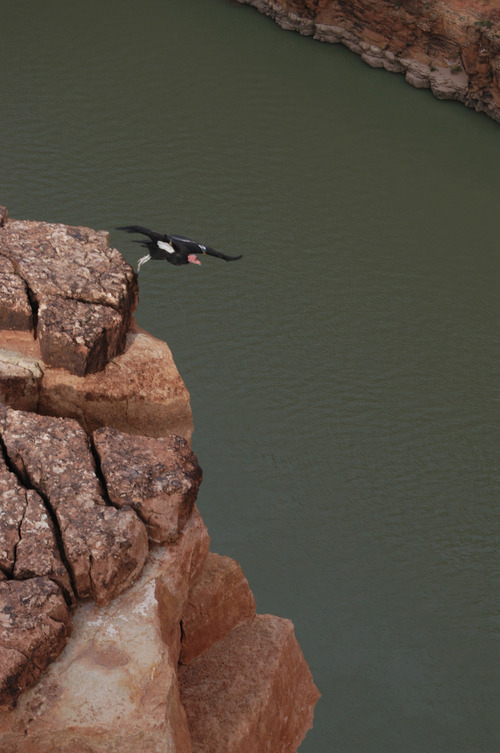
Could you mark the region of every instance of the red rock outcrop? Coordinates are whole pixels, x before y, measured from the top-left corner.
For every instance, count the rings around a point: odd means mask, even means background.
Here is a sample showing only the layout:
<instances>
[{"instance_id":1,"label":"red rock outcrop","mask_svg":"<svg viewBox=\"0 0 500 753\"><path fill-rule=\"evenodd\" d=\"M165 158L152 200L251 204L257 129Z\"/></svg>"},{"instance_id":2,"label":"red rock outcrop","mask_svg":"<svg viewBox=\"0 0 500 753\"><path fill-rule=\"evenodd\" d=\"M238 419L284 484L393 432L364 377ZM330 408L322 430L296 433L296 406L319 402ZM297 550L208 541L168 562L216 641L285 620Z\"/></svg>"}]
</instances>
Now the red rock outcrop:
<instances>
[{"instance_id":1,"label":"red rock outcrop","mask_svg":"<svg viewBox=\"0 0 500 753\"><path fill-rule=\"evenodd\" d=\"M87 229L6 221L7 214L0 209L0 305L0 396L10 407L0 403L0 750L4 753L95 753L153 751L180 753L272 750L276 753L294 752L311 724L312 710L318 694L288 621L255 615L255 600L238 563L209 552L209 536L194 503L203 474L188 444L192 429L189 397L167 347L130 323L136 300L136 279L108 248L106 236ZM180 670L183 704L180 697L178 659L188 665ZM57 282L62 260L67 270ZM123 334L130 324L123 353Z\"/></svg>"},{"instance_id":2,"label":"red rock outcrop","mask_svg":"<svg viewBox=\"0 0 500 753\"><path fill-rule=\"evenodd\" d=\"M50 368L42 359L38 340L33 340L29 334L18 331L0 331L0 400L16 409L33 411L48 415L76 418L88 434L104 426L110 426L131 434L159 437L175 433L190 441L193 429L189 394L179 374L167 344L149 335L133 323L127 335L125 350L121 355L113 358L101 372L80 377L61 368Z\"/></svg>"},{"instance_id":3,"label":"red rock outcrop","mask_svg":"<svg viewBox=\"0 0 500 753\"><path fill-rule=\"evenodd\" d=\"M103 426L110 426L132 434L159 437L176 433L189 441L193 430L189 394L177 370L168 346L137 327L132 316L138 297L137 276L116 250L108 247L108 234L88 229L38 222L8 220L6 207L0 207L0 400L16 409L77 419L89 434Z\"/></svg>"},{"instance_id":4,"label":"red rock outcrop","mask_svg":"<svg viewBox=\"0 0 500 753\"><path fill-rule=\"evenodd\" d=\"M458 100L500 122L500 7L497 0L393 0L357 0L347 3L342 0L237 0L243 4L250 4L271 17L285 29L294 30L324 42L341 43L361 56L364 61L373 66L404 74L408 82L419 88L430 88L437 98Z\"/></svg>"}]
</instances>

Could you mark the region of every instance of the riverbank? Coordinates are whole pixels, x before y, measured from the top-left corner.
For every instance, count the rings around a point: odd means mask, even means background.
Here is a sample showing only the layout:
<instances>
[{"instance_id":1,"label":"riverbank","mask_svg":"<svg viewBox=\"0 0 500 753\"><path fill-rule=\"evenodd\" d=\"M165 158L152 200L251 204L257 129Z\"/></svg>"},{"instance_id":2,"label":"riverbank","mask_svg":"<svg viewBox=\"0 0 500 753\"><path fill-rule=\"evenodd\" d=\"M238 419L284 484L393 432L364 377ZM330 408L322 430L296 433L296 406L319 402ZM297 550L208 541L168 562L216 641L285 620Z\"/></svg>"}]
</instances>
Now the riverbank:
<instances>
[{"instance_id":1,"label":"riverbank","mask_svg":"<svg viewBox=\"0 0 500 753\"><path fill-rule=\"evenodd\" d=\"M340 43L359 55L369 65L404 75L408 83L418 88L429 88L438 99L456 100L500 122L500 3L496 0L446 0L402 0L399 4L388 0L355 0L351 4L336 0L237 0L242 4L248 4L274 19L284 29L293 30L323 42Z\"/></svg>"}]
</instances>

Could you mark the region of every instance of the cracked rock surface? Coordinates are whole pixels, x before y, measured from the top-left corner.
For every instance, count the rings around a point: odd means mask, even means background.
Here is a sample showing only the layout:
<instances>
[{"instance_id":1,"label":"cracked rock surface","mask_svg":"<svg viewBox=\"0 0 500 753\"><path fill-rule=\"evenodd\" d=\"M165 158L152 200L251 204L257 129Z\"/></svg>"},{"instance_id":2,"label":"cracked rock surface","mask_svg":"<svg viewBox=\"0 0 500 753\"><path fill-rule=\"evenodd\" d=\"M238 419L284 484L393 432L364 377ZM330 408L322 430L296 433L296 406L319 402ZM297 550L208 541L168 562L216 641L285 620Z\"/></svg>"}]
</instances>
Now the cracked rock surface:
<instances>
[{"instance_id":1,"label":"cracked rock surface","mask_svg":"<svg viewBox=\"0 0 500 753\"><path fill-rule=\"evenodd\" d=\"M140 575L148 555L148 529L157 539L175 541L192 513L202 472L185 439L176 436L157 440L123 435L114 430L101 430L96 438L99 455L77 421L18 411L0 404L0 708L11 708L22 691L36 681L41 671L60 653L68 638L71 621L68 609L81 599L93 598L98 606L106 605L127 589ZM15 644L12 631L25 641L29 635L29 646L25 649ZM34 606L29 619L24 623L25 603ZM11 637L9 641L3 640L3 627ZM101 476L101 462L108 474Z\"/></svg>"},{"instance_id":2,"label":"cracked rock surface","mask_svg":"<svg viewBox=\"0 0 500 753\"><path fill-rule=\"evenodd\" d=\"M202 471L186 440L176 435L159 439L131 436L109 428L102 428L93 433L93 441L98 455L108 494L113 504L120 508L128 504L133 508L146 525L150 539L157 542L175 541L192 511L202 478Z\"/></svg>"},{"instance_id":3,"label":"cracked rock surface","mask_svg":"<svg viewBox=\"0 0 500 753\"><path fill-rule=\"evenodd\" d=\"M143 524L129 506L119 510L106 504L102 486L96 474L95 464L86 434L76 421L42 416L1 407L0 412L0 431L9 461L23 484L36 490L46 503L60 532L63 550L62 554L66 559L77 595L81 598L93 597L99 605L107 603L131 583L141 571L148 553L147 533Z\"/></svg>"},{"instance_id":4,"label":"cracked rock surface","mask_svg":"<svg viewBox=\"0 0 500 753\"><path fill-rule=\"evenodd\" d=\"M102 370L109 360L123 351L127 332L138 300L137 276L117 250L108 246L108 233L81 227L72 227L59 224L7 219L7 210L2 206L0 215L0 329L32 330L39 339L43 358L47 365L65 369L80 376Z\"/></svg>"}]
</instances>

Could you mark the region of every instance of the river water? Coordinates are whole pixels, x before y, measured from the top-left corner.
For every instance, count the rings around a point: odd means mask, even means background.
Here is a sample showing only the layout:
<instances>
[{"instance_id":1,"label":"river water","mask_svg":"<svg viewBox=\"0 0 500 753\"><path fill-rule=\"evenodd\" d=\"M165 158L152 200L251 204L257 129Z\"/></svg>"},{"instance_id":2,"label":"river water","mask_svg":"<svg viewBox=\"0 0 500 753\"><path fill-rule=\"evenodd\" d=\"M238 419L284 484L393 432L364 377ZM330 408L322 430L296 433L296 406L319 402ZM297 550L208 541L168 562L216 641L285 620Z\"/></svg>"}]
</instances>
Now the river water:
<instances>
[{"instance_id":1,"label":"river water","mask_svg":"<svg viewBox=\"0 0 500 753\"><path fill-rule=\"evenodd\" d=\"M193 445L205 474L198 504L212 536L212 549L240 560L261 611L290 618L322 696L301 753L493 753L498 750L499 630L499 280L500 132L498 124L457 104L441 102L406 85L403 78L370 68L342 47L324 45L284 31L252 9L222 0L87 0L6 0L2 3L0 199L12 216L108 228L135 223L192 236L242 260L231 264L204 257L202 267L148 263L141 271L138 323L168 342L191 394L195 426ZM112 231L111 240L134 265L141 251L126 234Z\"/></svg>"}]
</instances>

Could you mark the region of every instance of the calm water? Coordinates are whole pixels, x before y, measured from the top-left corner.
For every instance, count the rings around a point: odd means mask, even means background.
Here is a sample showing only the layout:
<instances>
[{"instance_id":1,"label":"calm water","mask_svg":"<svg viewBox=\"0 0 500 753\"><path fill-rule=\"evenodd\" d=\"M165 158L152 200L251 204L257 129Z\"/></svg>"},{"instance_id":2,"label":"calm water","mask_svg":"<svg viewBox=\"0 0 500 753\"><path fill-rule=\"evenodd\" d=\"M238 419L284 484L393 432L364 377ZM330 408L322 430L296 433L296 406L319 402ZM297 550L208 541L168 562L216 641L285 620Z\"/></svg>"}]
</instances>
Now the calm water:
<instances>
[{"instance_id":1,"label":"calm water","mask_svg":"<svg viewBox=\"0 0 500 753\"><path fill-rule=\"evenodd\" d=\"M141 272L139 323L169 343L191 394L196 430L192 443L206 474L198 504L212 536L212 549L239 559L256 595L259 610L290 618L323 696L301 753L495 753L500 747L498 716L499 664L499 284L500 129L497 124L454 103L442 103L406 85L402 78L369 68L343 48L323 45L282 30L253 10L221 0L70 1L3 0L2 9L0 140L2 153L0 198L13 216L109 228L134 223L187 234L244 259L231 265L208 258L201 267L176 268L150 263ZM141 253L128 236L113 231L111 240L133 264Z\"/></svg>"}]
</instances>

